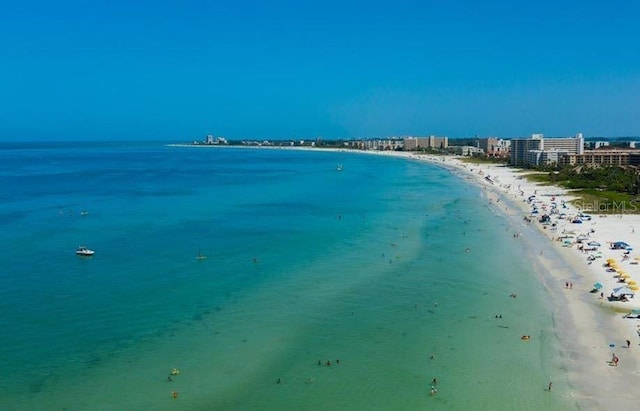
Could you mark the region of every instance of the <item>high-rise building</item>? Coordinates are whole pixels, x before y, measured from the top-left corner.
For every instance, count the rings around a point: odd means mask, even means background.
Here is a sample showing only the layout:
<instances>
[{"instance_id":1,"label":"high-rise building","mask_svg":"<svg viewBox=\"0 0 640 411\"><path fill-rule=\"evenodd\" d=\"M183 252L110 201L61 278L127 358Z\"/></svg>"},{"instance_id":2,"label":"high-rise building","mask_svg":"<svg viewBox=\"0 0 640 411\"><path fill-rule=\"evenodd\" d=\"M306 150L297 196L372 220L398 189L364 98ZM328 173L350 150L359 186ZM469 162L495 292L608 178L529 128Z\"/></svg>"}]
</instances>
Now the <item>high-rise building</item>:
<instances>
[{"instance_id":1,"label":"high-rise building","mask_svg":"<svg viewBox=\"0 0 640 411\"><path fill-rule=\"evenodd\" d=\"M528 152L535 150L541 150L542 138L535 138L531 138L523 139L511 139L511 166L521 166L530 165L529 161Z\"/></svg>"},{"instance_id":2,"label":"high-rise building","mask_svg":"<svg viewBox=\"0 0 640 411\"><path fill-rule=\"evenodd\" d=\"M549 165L560 162L560 156L570 154L582 155L584 151L584 140L580 132L575 137L565 138L546 138L541 134L533 134L531 138L527 139L511 139L511 165L516 166L529 166ZM534 150L536 153L528 153Z\"/></svg>"},{"instance_id":3,"label":"high-rise building","mask_svg":"<svg viewBox=\"0 0 640 411\"><path fill-rule=\"evenodd\" d=\"M419 149L444 149L448 147L448 137L438 137L431 135L427 137L409 137L404 139L404 150L409 151Z\"/></svg>"},{"instance_id":4,"label":"high-rise building","mask_svg":"<svg viewBox=\"0 0 640 411\"><path fill-rule=\"evenodd\" d=\"M541 149L545 151L556 150L565 150L572 154L576 154L581 155L584 151L584 140L580 132L576 137L570 138L545 138L541 139L542 143Z\"/></svg>"}]
</instances>

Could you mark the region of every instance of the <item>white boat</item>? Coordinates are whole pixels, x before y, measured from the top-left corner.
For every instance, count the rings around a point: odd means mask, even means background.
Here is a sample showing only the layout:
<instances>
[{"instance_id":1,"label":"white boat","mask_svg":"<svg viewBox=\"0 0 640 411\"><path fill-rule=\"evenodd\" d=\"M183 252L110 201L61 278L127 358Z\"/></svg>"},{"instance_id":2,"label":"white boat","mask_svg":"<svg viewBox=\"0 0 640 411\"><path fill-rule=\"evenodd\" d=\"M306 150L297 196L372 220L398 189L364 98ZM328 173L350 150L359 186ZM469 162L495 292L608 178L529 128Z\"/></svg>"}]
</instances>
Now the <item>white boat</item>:
<instances>
[{"instance_id":1,"label":"white boat","mask_svg":"<svg viewBox=\"0 0 640 411\"><path fill-rule=\"evenodd\" d=\"M90 256L94 255L94 251L89 249L85 246L79 246L76 252L77 255L86 256Z\"/></svg>"}]
</instances>

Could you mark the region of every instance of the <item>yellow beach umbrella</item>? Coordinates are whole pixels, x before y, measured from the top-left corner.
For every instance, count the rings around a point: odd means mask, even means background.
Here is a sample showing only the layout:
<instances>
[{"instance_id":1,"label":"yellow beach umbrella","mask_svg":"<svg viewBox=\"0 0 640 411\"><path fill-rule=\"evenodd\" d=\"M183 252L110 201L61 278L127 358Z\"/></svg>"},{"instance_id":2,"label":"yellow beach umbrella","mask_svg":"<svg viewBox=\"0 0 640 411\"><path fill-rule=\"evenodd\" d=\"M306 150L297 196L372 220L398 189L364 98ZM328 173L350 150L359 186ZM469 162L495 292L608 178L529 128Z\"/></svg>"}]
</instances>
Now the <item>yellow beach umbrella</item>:
<instances>
[{"instance_id":1,"label":"yellow beach umbrella","mask_svg":"<svg viewBox=\"0 0 640 411\"><path fill-rule=\"evenodd\" d=\"M637 282L634 280L627 279L626 283L629 285L637 285Z\"/></svg>"},{"instance_id":2,"label":"yellow beach umbrella","mask_svg":"<svg viewBox=\"0 0 640 411\"><path fill-rule=\"evenodd\" d=\"M623 279L629 278L631 277L628 273L624 273L619 276L619 277Z\"/></svg>"},{"instance_id":3,"label":"yellow beach umbrella","mask_svg":"<svg viewBox=\"0 0 640 411\"><path fill-rule=\"evenodd\" d=\"M632 285L628 287L630 288L630 289L634 291L640 290L640 287L637 285Z\"/></svg>"},{"instance_id":4,"label":"yellow beach umbrella","mask_svg":"<svg viewBox=\"0 0 640 411\"><path fill-rule=\"evenodd\" d=\"M607 263L612 264L610 263L615 263L616 261L616 260L612 258L609 258L605 261L607 261ZM636 257L636 259L640 259L640 257Z\"/></svg>"}]
</instances>

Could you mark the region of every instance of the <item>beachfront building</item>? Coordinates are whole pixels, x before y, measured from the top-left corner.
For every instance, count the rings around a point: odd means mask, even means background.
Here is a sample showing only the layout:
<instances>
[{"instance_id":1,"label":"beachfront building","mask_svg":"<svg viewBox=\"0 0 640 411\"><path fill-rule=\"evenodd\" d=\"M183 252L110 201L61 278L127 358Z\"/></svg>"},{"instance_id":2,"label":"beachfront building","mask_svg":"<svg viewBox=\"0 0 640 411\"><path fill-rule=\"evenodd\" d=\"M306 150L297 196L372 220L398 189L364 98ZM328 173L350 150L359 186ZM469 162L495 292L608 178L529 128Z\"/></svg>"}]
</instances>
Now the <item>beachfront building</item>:
<instances>
[{"instance_id":1,"label":"beachfront building","mask_svg":"<svg viewBox=\"0 0 640 411\"><path fill-rule=\"evenodd\" d=\"M511 139L511 165L516 167L530 165L528 156L528 152L531 151L541 150L542 138L536 137L535 135L530 138L522 139Z\"/></svg>"},{"instance_id":2,"label":"beachfront building","mask_svg":"<svg viewBox=\"0 0 640 411\"><path fill-rule=\"evenodd\" d=\"M354 149L363 150L389 151L402 150L404 146L404 140L397 138L393 138L389 139L378 139L356 140L348 142L347 146Z\"/></svg>"},{"instance_id":3,"label":"beachfront building","mask_svg":"<svg viewBox=\"0 0 640 411\"><path fill-rule=\"evenodd\" d=\"M448 146L448 137L438 137L431 135L427 137L408 137L404 139L404 151L411 151L423 149L446 149Z\"/></svg>"},{"instance_id":4,"label":"beachfront building","mask_svg":"<svg viewBox=\"0 0 640 411\"><path fill-rule=\"evenodd\" d=\"M622 166L629 165L640 166L640 150L589 150L581 154L567 154L560 159L559 165L564 166L573 166L587 164L609 166Z\"/></svg>"},{"instance_id":5,"label":"beachfront building","mask_svg":"<svg viewBox=\"0 0 640 411\"><path fill-rule=\"evenodd\" d=\"M527 163L530 164L543 167L548 166L554 166L559 164L561 159L565 156L569 154L567 151L561 150L530 150L527 154Z\"/></svg>"},{"instance_id":6,"label":"beachfront building","mask_svg":"<svg viewBox=\"0 0 640 411\"><path fill-rule=\"evenodd\" d=\"M454 154L465 156L469 156L480 155L484 154L484 150L480 148L472 146L452 146L451 145L450 150L452 150Z\"/></svg>"},{"instance_id":7,"label":"beachfront building","mask_svg":"<svg viewBox=\"0 0 640 411\"><path fill-rule=\"evenodd\" d=\"M377 140L372 140L369 149L377 150L382 151L392 151L401 149L405 146L403 140L399 139L381 139Z\"/></svg>"},{"instance_id":8,"label":"beachfront building","mask_svg":"<svg viewBox=\"0 0 640 411\"><path fill-rule=\"evenodd\" d=\"M571 138L541 138L542 144L541 149L546 151L549 150L565 150L570 153L574 153L579 155L583 154L584 150L584 139L582 133L578 133L575 137Z\"/></svg>"},{"instance_id":9,"label":"beachfront building","mask_svg":"<svg viewBox=\"0 0 640 411\"><path fill-rule=\"evenodd\" d=\"M500 139L499 138L486 138L478 139L478 148L482 149L484 153L488 156L495 157L502 157L508 155L511 143L511 140Z\"/></svg>"},{"instance_id":10,"label":"beachfront building","mask_svg":"<svg viewBox=\"0 0 640 411\"><path fill-rule=\"evenodd\" d=\"M562 156L571 154L582 155L584 151L584 140L582 134L578 133L575 137L565 138L546 138L541 134L533 134L531 138L525 139L511 139L511 166L548 166L556 164L560 164L560 160Z\"/></svg>"}]
</instances>

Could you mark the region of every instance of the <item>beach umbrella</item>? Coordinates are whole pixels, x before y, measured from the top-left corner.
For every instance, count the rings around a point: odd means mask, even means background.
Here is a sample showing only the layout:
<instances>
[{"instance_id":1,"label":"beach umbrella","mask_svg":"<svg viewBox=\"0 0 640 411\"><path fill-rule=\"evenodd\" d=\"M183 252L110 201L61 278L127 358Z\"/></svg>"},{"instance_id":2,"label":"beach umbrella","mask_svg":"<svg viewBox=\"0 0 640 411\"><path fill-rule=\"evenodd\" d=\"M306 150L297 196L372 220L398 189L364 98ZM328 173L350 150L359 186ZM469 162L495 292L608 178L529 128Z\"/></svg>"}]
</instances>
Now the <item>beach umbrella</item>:
<instances>
[{"instance_id":1,"label":"beach umbrella","mask_svg":"<svg viewBox=\"0 0 640 411\"><path fill-rule=\"evenodd\" d=\"M626 283L629 285L637 285L637 282L634 280L627 279Z\"/></svg>"},{"instance_id":2,"label":"beach umbrella","mask_svg":"<svg viewBox=\"0 0 640 411\"><path fill-rule=\"evenodd\" d=\"M603 285L599 282L597 282L593 285L594 289L599 290L603 288Z\"/></svg>"},{"instance_id":3,"label":"beach umbrella","mask_svg":"<svg viewBox=\"0 0 640 411\"><path fill-rule=\"evenodd\" d=\"M631 285L629 288L634 291L640 290L640 287L637 285Z\"/></svg>"},{"instance_id":4,"label":"beach umbrella","mask_svg":"<svg viewBox=\"0 0 640 411\"><path fill-rule=\"evenodd\" d=\"M622 279L626 279L632 277L629 274L625 273L619 276Z\"/></svg>"},{"instance_id":5,"label":"beach umbrella","mask_svg":"<svg viewBox=\"0 0 640 411\"><path fill-rule=\"evenodd\" d=\"M590 246L596 247L600 247L602 245L598 242L596 241L593 241L586 243Z\"/></svg>"}]
</instances>

